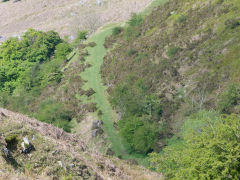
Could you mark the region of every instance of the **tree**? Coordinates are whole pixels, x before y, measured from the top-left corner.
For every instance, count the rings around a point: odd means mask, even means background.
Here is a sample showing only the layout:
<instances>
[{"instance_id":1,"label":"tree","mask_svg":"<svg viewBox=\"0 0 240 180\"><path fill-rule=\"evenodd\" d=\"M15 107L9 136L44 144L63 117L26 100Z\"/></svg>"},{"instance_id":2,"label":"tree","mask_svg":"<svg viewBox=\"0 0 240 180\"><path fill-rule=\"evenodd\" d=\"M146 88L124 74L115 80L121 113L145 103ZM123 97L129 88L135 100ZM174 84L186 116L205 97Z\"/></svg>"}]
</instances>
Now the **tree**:
<instances>
[{"instance_id":1,"label":"tree","mask_svg":"<svg viewBox=\"0 0 240 180\"><path fill-rule=\"evenodd\" d=\"M162 154L158 154L154 153L150 156L153 167L157 169L160 172L165 172L165 175L172 179L240 179L240 151L239 153L240 145L240 136L239 132L240 122L240 117L236 115L229 115L224 117L207 118L203 121L199 127L191 130L184 134L184 141L183 145L175 147L176 146L170 146L164 149Z\"/></svg>"},{"instance_id":2,"label":"tree","mask_svg":"<svg viewBox=\"0 0 240 180\"><path fill-rule=\"evenodd\" d=\"M55 53L55 57L58 59L66 59L66 57L72 50L72 49L71 45L65 42L61 43L59 43L56 47Z\"/></svg>"}]
</instances>

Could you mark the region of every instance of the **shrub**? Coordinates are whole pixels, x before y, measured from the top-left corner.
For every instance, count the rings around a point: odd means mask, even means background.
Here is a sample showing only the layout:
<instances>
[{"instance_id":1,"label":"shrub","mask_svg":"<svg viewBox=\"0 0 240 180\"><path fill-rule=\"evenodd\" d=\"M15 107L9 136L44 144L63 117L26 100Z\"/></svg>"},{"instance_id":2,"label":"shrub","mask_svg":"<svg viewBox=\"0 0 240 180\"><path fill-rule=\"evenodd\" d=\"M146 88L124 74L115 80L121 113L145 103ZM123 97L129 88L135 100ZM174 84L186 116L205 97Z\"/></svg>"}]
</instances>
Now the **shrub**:
<instances>
[{"instance_id":1,"label":"shrub","mask_svg":"<svg viewBox=\"0 0 240 180\"><path fill-rule=\"evenodd\" d=\"M126 142L130 147L133 150L137 152L145 154L152 150L153 146L156 142L159 132L158 126L153 122L151 122L147 116L143 117L132 116L128 116L119 122L120 133Z\"/></svg>"},{"instance_id":2,"label":"shrub","mask_svg":"<svg viewBox=\"0 0 240 180\"><path fill-rule=\"evenodd\" d=\"M143 18L141 14L137 14L135 13L133 14L132 14L131 18L128 22L129 25L133 27L141 25L143 22Z\"/></svg>"},{"instance_id":3,"label":"shrub","mask_svg":"<svg viewBox=\"0 0 240 180\"><path fill-rule=\"evenodd\" d=\"M79 31L77 34L77 39L79 40L83 40L87 39L88 31Z\"/></svg>"},{"instance_id":4,"label":"shrub","mask_svg":"<svg viewBox=\"0 0 240 180\"><path fill-rule=\"evenodd\" d=\"M236 19L227 19L229 20L225 21L225 25L230 28L233 29L234 29L239 26L240 26L240 20Z\"/></svg>"},{"instance_id":5,"label":"shrub","mask_svg":"<svg viewBox=\"0 0 240 180\"><path fill-rule=\"evenodd\" d=\"M199 128L188 129L188 133L184 134L182 143L177 145L175 143L165 148L161 154L152 153L150 157L153 167L155 167L157 171L166 173L164 174L172 179L240 179L240 158L239 150L240 146L239 141L239 133L240 117L236 115L232 115L223 117L215 116L211 113L205 112L206 114L199 119L192 119L188 120L192 123L196 120L202 123Z\"/></svg>"},{"instance_id":6,"label":"shrub","mask_svg":"<svg viewBox=\"0 0 240 180\"><path fill-rule=\"evenodd\" d=\"M86 105L85 109L89 112L93 112L97 111L97 104L95 103L90 103Z\"/></svg>"},{"instance_id":7,"label":"shrub","mask_svg":"<svg viewBox=\"0 0 240 180\"><path fill-rule=\"evenodd\" d=\"M24 79L30 80L30 84L26 87L32 86L31 87L35 84L39 84L39 79L36 79L33 77L37 77L38 71L36 67L47 62L49 62L50 58L53 54L57 45L61 43L61 39L57 33L52 31L46 32L37 31L30 28L23 36L21 39L15 38L11 38L0 45L0 63L4 65L1 66L0 73L1 81L0 86L1 90L11 93L13 92L15 88L19 86L23 86Z\"/></svg>"},{"instance_id":8,"label":"shrub","mask_svg":"<svg viewBox=\"0 0 240 180\"><path fill-rule=\"evenodd\" d=\"M89 97L96 93L91 87L90 90L89 88L86 92L85 90L85 95Z\"/></svg>"},{"instance_id":9,"label":"shrub","mask_svg":"<svg viewBox=\"0 0 240 180\"><path fill-rule=\"evenodd\" d=\"M185 15L180 15L177 20L178 23L181 23L186 21L187 20L187 16Z\"/></svg>"},{"instance_id":10,"label":"shrub","mask_svg":"<svg viewBox=\"0 0 240 180\"><path fill-rule=\"evenodd\" d=\"M143 18L142 15L133 14L131 18L128 22L128 25L124 31L124 36L127 41L128 39L128 41L137 37L140 36L141 32L140 26L143 22Z\"/></svg>"},{"instance_id":11,"label":"shrub","mask_svg":"<svg viewBox=\"0 0 240 180\"><path fill-rule=\"evenodd\" d=\"M127 51L128 56L131 56L137 53L137 51L133 49L131 49Z\"/></svg>"},{"instance_id":12,"label":"shrub","mask_svg":"<svg viewBox=\"0 0 240 180\"><path fill-rule=\"evenodd\" d=\"M53 100L46 100L48 101L43 101L40 105L39 109L36 115L35 115L38 120L52 124L60 128L62 128L66 131L69 132L71 131L71 127L70 122L72 118L72 113L71 111L66 109L63 104L57 102Z\"/></svg>"},{"instance_id":13,"label":"shrub","mask_svg":"<svg viewBox=\"0 0 240 180\"><path fill-rule=\"evenodd\" d=\"M87 39L88 31L78 31L77 36L73 42L73 46L76 47L80 44L80 42Z\"/></svg>"},{"instance_id":14,"label":"shrub","mask_svg":"<svg viewBox=\"0 0 240 180\"><path fill-rule=\"evenodd\" d=\"M97 45L95 42L91 42L87 44L89 45L87 46L94 47Z\"/></svg>"},{"instance_id":15,"label":"shrub","mask_svg":"<svg viewBox=\"0 0 240 180\"><path fill-rule=\"evenodd\" d=\"M231 108L233 108L236 104L237 106L237 104L240 99L240 88L235 85L231 85L225 90L227 91L224 91L220 97L220 99L218 103L218 110L219 108L220 112L225 113L231 113Z\"/></svg>"},{"instance_id":16,"label":"shrub","mask_svg":"<svg viewBox=\"0 0 240 180\"><path fill-rule=\"evenodd\" d=\"M170 47L167 52L167 55L170 57L172 57L176 55L179 50L179 48L174 46L172 47Z\"/></svg>"},{"instance_id":17,"label":"shrub","mask_svg":"<svg viewBox=\"0 0 240 180\"><path fill-rule=\"evenodd\" d=\"M118 27L113 28L112 33L113 36L116 36L122 32L123 28L118 26Z\"/></svg>"},{"instance_id":18,"label":"shrub","mask_svg":"<svg viewBox=\"0 0 240 180\"><path fill-rule=\"evenodd\" d=\"M55 57L58 59L66 59L66 57L72 50L72 49L71 45L65 42L61 43L56 46L55 54Z\"/></svg>"}]
</instances>

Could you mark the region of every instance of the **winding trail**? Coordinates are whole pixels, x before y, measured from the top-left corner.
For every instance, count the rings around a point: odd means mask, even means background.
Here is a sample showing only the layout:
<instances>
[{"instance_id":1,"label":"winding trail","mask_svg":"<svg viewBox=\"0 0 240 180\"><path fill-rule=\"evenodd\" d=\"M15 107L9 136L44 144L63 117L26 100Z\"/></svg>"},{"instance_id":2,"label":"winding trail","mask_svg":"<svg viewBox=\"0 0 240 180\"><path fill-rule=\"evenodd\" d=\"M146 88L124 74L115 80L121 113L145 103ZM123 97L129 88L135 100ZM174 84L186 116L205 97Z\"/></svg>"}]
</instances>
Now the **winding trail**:
<instances>
[{"instance_id":1,"label":"winding trail","mask_svg":"<svg viewBox=\"0 0 240 180\"><path fill-rule=\"evenodd\" d=\"M103 86L101 77L100 73L100 69L103 62L103 59L107 51L104 47L105 38L109 35L111 34L113 26L109 26L104 28L99 30L99 31L89 38L87 42L94 42L98 45L92 48L91 47L87 48L89 55L86 59L86 62L92 65L91 67L86 69L82 74L81 72L81 77L85 80L87 80L86 84L84 85L84 89L88 89L91 88L96 92L93 96L93 100L92 101L96 103L98 108L104 113L101 117L101 118L104 123L104 131L107 133L108 137L108 141L111 142L113 151L114 151L117 156L120 155L125 159L129 158L129 156L122 142L120 137L118 135L113 126L114 121L114 117L116 117L116 115L111 106L107 98L107 97L105 92L107 87Z\"/></svg>"}]
</instances>

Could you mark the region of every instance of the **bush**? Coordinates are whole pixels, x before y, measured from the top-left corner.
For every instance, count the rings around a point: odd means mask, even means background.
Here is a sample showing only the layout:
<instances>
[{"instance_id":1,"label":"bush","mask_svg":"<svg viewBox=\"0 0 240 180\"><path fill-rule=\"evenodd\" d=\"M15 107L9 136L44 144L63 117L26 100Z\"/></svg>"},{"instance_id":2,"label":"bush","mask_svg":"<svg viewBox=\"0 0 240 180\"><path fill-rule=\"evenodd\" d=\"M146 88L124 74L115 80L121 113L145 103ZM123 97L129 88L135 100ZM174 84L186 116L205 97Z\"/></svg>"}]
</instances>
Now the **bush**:
<instances>
[{"instance_id":1,"label":"bush","mask_svg":"<svg viewBox=\"0 0 240 180\"><path fill-rule=\"evenodd\" d=\"M182 23L186 21L187 20L187 16L185 15L180 15L177 20L178 23Z\"/></svg>"},{"instance_id":2,"label":"bush","mask_svg":"<svg viewBox=\"0 0 240 180\"><path fill-rule=\"evenodd\" d=\"M188 132L183 135L183 142L177 145L175 143L165 148L161 154L152 153L150 157L153 166L157 171L162 172L171 179L240 179L240 171L239 167L240 165L239 150L240 146L239 142L240 140L239 135L240 117L236 115L232 115L223 117L219 117L216 113L205 112L205 115L201 115L199 120L197 115L196 118L188 119L189 123L193 123L196 121L201 122L199 127L196 126L194 129L188 129Z\"/></svg>"},{"instance_id":3,"label":"bush","mask_svg":"<svg viewBox=\"0 0 240 180\"><path fill-rule=\"evenodd\" d=\"M89 97L96 93L91 87L89 90L88 88L87 92L86 90L84 94Z\"/></svg>"},{"instance_id":4,"label":"bush","mask_svg":"<svg viewBox=\"0 0 240 180\"><path fill-rule=\"evenodd\" d=\"M236 27L240 26L240 20L238 19L227 19L229 20L225 21L225 25L231 29L235 29Z\"/></svg>"},{"instance_id":5,"label":"bush","mask_svg":"<svg viewBox=\"0 0 240 180\"><path fill-rule=\"evenodd\" d=\"M225 93L224 91L220 97L220 98L218 105L218 109L220 110L220 112L228 114L231 113L231 109L236 105L237 105L239 100L240 100L240 88L239 88L235 85L231 85L226 89Z\"/></svg>"},{"instance_id":6,"label":"bush","mask_svg":"<svg viewBox=\"0 0 240 180\"><path fill-rule=\"evenodd\" d=\"M119 124L120 132L121 135L132 150L141 153L145 154L152 150L155 143L159 134L159 130L157 125L153 122L150 121L149 117L146 117L129 116L118 122L120 123Z\"/></svg>"},{"instance_id":7,"label":"bush","mask_svg":"<svg viewBox=\"0 0 240 180\"><path fill-rule=\"evenodd\" d=\"M133 27L138 26L140 26L143 22L143 18L141 14L138 14L134 13L131 17L131 18L128 22L129 25Z\"/></svg>"},{"instance_id":8,"label":"bush","mask_svg":"<svg viewBox=\"0 0 240 180\"><path fill-rule=\"evenodd\" d=\"M174 46L172 47L170 47L167 52L168 57L172 57L176 55L179 50L179 48Z\"/></svg>"},{"instance_id":9,"label":"bush","mask_svg":"<svg viewBox=\"0 0 240 180\"><path fill-rule=\"evenodd\" d=\"M82 40L83 40L87 39L88 31L79 31L77 35L77 39Z\"/></svg>"},{"instance_id":10,"label":"bush","mask_svg":"<svg viewBox=\"0 0 240 180\"><path fill-rule=\"evenodd\" d=\"M128 25L124 31L124 35L125 39L129 41L130 40L136 38L141 35L141 31L140 26L143 22L143 18L142 15L133 14L131 18L128 22Z\"/></svg>"},{"instance_id":11,"label":"bush","mask_svg":"<svg viewBox=\"0 0 240 180\"><path fill-rule=\"evenodd\" d=\"M114 29L113 27L112 35L115 36L116 36L122 32L123 28L121 27L115 27Z\"/></svg>"},{"instance_id":12,"label":"bush","mask_svg":"<svg viewBox=\"0 0 240 180\"><path fill-rule=\"evenodd\" d=\"M89 45L87 46L94 47L97 45L95 42L91 42L87 44Z\"/></svg>"},{"instance_id":13,"label":"bush","mask_svg":"<svg viewBox=\"0 0 240 180\"><path fill-rule=\"evenodd\" d=\"M39 79L35 79L31 76L37 77L38 69L32 70L36 67L49 61L54 52L56 47L62 41L57 33L52 31L46 32L37 31L30 28L23 36L21 39L15 38L11 38L0 45L0 64L4 64L1 66L0 73L1 81L0 86L1 90L7 92L12 93L17 86L23 86L23 79L27 79L36 81L33 84L31 81L31 87L35 83L39 81Z\"/></svg>"},{"instance_id":14,"label":"bush","mask_svg":"<svg viewBox=\"0 0 240 180\"><path fill-rule=\"evenodd\" d=\"M65 60L67 55L71 52L73 48L71 46L69 43L64 42L59 44L56 46L55 55L55 57L58 59L63 59Z\"/></svg>"},{"instance_id":15,"label":"bush","mask_svg":"<svg viewBox=\"0 0 240 180\"><path fill-rule=\"evenodd\" d=\"M70 122L72 118L72 113L71 111L66 109L63 104L61 104L53 100L48 100L41 103L38 111L36 115L35 116L38 120L52 124L60 128L62 128L66 131L69 132L71 131L71 127Z\"/></svg>"},{"instance_id":16,"label":"bush","mask_svg":"<svg viewBox=\"0 0 240 180\"><path fill-rule=\"evenodd\" d=\"M78 31L77 36L73 43L73 46L76 47L81 43L79 42L86 40L87 39L88 31Z\"/></svg>"},{"instance_id":17,"label":"bush","mask_svg":"<svg viewBox=\"0 0 240 180\"><path fill-rule=\"evenodd\" d=\"M133 49L131 49L127 51L128 56L131 56L137 53L137 51Z\"/></svg>"}]
</instances>

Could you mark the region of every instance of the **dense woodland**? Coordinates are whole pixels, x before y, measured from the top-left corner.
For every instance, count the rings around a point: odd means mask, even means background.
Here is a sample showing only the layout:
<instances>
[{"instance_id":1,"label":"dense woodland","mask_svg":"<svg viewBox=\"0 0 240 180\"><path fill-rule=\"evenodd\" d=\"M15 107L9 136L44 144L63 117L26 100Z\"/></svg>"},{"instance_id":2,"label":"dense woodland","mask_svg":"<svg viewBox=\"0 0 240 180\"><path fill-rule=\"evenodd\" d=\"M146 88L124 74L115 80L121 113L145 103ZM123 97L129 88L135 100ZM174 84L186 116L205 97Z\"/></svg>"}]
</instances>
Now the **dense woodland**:
<instances>
[{"instance_id":1,"label":"dense woodland","mask_svg":"<svg viewBox=\"0 0 240 180\"><path fill-rule=\"evenodd\" d=\"M37 101L37 99L41 94L44 88L50 85L57 84L61 81L62 77L61 67L68 53L72 51L71 45L60 38L58 33L51 31L47 32L43 32L30 29L20 38L10 38L0 45L0 61L1 65L0 74L0 99L1 106L17 111L35 116L40 120L54 124L64 128L65 130L70 131L69 123L68 122L71 118L71 111L63 109L63 104L50 99L43 101ZM31 112L32 103L39 103L39 108L35 111Z\"/></svg>"},{"instance_id":2,"label":"dense woodland","mask_svg":"<svg viewBox=\"0 0 240 180\"><path fill-rule=\"evenodd\" d=\"M150 15L134 14L125 26L118 26L113 29L111 35L106 38L105 46L108 50L101 69L102 81L108 88L109 100L113 108L118 114L115 130L119 133L129 153L137 153L149 158L151 169L160 173L171 179L240 179L240 173L240 81L239 77L240 69L240 0L234 0L204 0L200 1L186 0L170 0L164 5L154 9ZM71 131L70 121L74 117L80 118L81 112L75 97L76 93L95 93L91 91L84 92L81 88L83 81L77 74L89 65L77 65L72 71L63 70L68 61L67 55L76 47L80 48L79 43L86 38L87 32L80 32L77 40L71 44L60 38L58 34L52 31L46 33L30 29L20 38L11 38L0 45L0 105L4 107L31 115L42 121L51 123L69 132ZM62 86L60 95L64 94L64 100L54 91ZM82 62L88 54L86 50L79 58ZM89 107L95 109L92 103ZM94 43L88 45L94 47ZM71 97L67 95L70 91Z\"/></svg>"}]
</instances>

